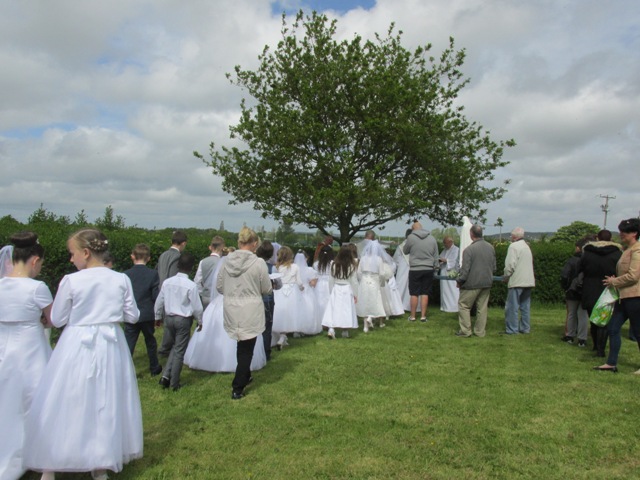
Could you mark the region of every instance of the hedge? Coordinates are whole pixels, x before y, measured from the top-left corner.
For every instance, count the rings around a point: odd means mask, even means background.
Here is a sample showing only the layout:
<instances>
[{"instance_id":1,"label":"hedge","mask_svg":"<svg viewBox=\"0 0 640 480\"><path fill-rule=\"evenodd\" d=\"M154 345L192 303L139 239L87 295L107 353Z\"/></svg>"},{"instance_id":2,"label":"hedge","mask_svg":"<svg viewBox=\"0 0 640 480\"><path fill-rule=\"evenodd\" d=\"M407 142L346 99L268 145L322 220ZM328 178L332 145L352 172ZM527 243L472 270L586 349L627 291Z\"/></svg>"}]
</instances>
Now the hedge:
<instances>
[{"instance_id":1,"label":"hedge","mask_svg":"<svg viewBox=\"0 0 640 480\"><path fill-rule=\"evenodd\" d=\"M40 221L33 224L22 224L8 215L0 219L0 245L8 245L11 234L21 230L31 230L38 233L40 242L45 249L45 260L40 277L55 292L59 282L64 275L76 270L69 261L69 255L66 246L66 241L69 236L83 226L61 221ZM564 295L558 279L564 262L573 254L573 242L534 242L530 244L533 254L536 279L536 287L533 292L533 299L541 303L563 303ZM130 253L136 243L147 243L151 250L150 267L155 267L160 254L170 247L170 241L173 229L149 230L133 227L103 230L110 243L110 250L115 259L114 270L123 271L131 267ZM187 234L188 240L186 251L190 252L199 260L209 255L208 246L213 236L221 235L229 246L236 246L237 233L211 229L207 230L188 228L182 230ZM496 282L492 290L490 300L491 305L504 305L507 291L506 285ZM508 243L495 244L498 271L497 276L502 274ZM436 282L432 297L435 304L439 302L439 288ZM303 248L311 257L315 249ZM298 251L301 246L293 245L294 251Z\"/></svg>"}]
</instances>

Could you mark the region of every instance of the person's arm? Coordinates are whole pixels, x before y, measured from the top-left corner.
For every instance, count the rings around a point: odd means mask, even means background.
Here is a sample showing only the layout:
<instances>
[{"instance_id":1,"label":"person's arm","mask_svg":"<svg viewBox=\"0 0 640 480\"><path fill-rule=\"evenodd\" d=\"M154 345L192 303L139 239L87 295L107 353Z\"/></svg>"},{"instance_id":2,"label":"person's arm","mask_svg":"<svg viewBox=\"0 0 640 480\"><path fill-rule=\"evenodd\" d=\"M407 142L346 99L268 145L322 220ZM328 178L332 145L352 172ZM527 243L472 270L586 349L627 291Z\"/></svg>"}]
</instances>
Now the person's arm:
<instances>
[{"instance_id":1,"label":"person's arm","mask_svg":"<svg viewBox=\"0 0 640 480\"><path fill-rule=\"evenodd\" d=\"M66 325L70 317L72 305L71 290L70 281L67 275L65 276L60 283L57 293L52 305L51 315L50 319L53 326L60 327Z\"/></svg>"},{"instance_id":2,"label":"person's arm","mask_svg":"<svg viewBox=\"0 0 640 480\"><path fill-rule=\"evenodd\" d=\"M156 326L160 326L163 322L164 310L164 289L161 287L157 298L154 305L154 312L155 322Z\"/></svg>"},{"instance_id":3,"label":"person's arm","mask_svg":"<svg viewBox=\"0 0 640 480\"><path fill-rule=\"evenodd\" d=\"M503 276L505 281L513 274L517 263L517 259L518 255L514 246L514 243L508 248L507 255L505 261L505 265L504 272Z\"/></svg>"},{"instance_id":4,"label":"person's arm","mask_svg":"<svg viewBox=\"0 0 640 480\"><path fill-rule=\"evenodd\" d=\"M274 288L274 283L280 282L280 285L276 289L282 288L282 283L280 279L273 281L269 278L268 268L264 262L259 271L259 278L261 293L261 295L268 295L272 293Z\"/></svg>"},{"instance_id":5,"label":"person's arm","mask_svg":"<svg viewBox=\"0 0 640 480\"><path fill-rule=\"evenodd\" d=\"M202 282L203 278L202 269L202 261L200 261L198 265L196 273L193 280L197 287L199 293L202 294L202 292L204 288L204 286Z\"/></svg>"},{"instance_id":6,"label":"person's arm","mask_svg":"<svg viewBox=\"0 0 640 480\"><path fill-rule=\"evenodd\" d=\"M123 318L124 322L129 323L136 323L139 319L140 313L135 300L133 293L132 285L130 279L127 275L121 274L123 278L125 286L125 290L123 310Z\"/></svg>"},{"instance_id":7,"label":"person's arm","mask_svg":"<svg viewBox=\"0 0 640 480\"><path fill-rule=\"evenodd\" d=\"M605 285L609 285L618 288L622 288L632 286L640 281L640 249L631 250L631 258L628 271L619 277L612 276L605 279ZM608 279L610 281L606 283Z\"/></svg>"},{"instance_id":8,"label":"person's arm","mask_svg":"<svg viewBox=\"0 0 640 480\"><path fill-rule=\"evenodd\" d=\"M189 291L189 298L192 310L193 317L197 321L198 325L198 331L202 330L202 318L204 309L201 301L197 286L194 285Z\"/></svg>"}]
</instances>

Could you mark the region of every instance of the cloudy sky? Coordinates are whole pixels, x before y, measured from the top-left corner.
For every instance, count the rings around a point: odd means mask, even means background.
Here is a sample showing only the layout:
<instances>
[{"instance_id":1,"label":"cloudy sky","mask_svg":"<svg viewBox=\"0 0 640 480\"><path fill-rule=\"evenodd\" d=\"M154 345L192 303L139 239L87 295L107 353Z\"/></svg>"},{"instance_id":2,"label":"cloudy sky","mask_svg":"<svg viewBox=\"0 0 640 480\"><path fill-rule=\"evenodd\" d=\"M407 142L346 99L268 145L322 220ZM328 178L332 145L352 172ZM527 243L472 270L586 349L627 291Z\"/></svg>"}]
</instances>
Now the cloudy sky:
<instances>
[{"instance_id":1,"label":"cloudy sky","mask_svg":"<svg viewBox=\"0 0 640 480\"><path fill-rule=\"evenodd\" d=\"M0 2L0 166L0 216L11 215L23 222L42 202L47 210L72 217L83 208L92 221L110 204L130 224L146 227L218 227L223 220L227 230L237 230L243 225L273 229L275 222L263 219L247 204L233 207L210 170L191 155L194 149L206 154L210 142L229 144L228 126L237 122L242 91L224 78L237 64L248 70L257 67L257 57L265 45L275 45L279 38L282 12L315 9L337 19L340 38L372 37L375 32L385 34L392 20L404 33L404 45L409 49L432 42L435 51L446 47L450 35L468 52L463 71L472 81L460 97L468 118L481 123L497 139L515 139L518 146L506 151L509 166L498 172L498 178L513 180L504 199L489 206L487 232L498 232L493 225L500 216L508 229L520 224L530 231L552 231L575 220L603 224L602 195L611 195L608 227L615 228L620 219L639 215L640 89L640 3L636 0L538 0L526 2L511 0L282 0L191 0L113 0L106 2L32 0ZM392 235L404 231L405 224L393 224L384 231ZM428 229L441 226L423 218Z\"/></svg>"}]
</instances>

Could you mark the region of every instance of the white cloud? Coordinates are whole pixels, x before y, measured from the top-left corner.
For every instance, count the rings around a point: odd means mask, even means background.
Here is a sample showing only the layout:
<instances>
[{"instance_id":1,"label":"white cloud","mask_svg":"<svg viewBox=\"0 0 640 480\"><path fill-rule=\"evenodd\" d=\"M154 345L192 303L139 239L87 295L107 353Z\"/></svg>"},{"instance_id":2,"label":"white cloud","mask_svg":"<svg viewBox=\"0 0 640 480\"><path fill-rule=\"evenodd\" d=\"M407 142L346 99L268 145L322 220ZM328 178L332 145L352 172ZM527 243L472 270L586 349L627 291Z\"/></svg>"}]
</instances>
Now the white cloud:
<instances>
[{"instance_id":1,"label":"white cloud","mask_svg":"<svg viewBox=\"0 0 640 480\"><path fill-rule=\"evenodd\" d=\"M187 9L181 1L120 0L107 2L1 2L0 6L0 61L4 67L0 83L0 194L4 200L1 215L11 214L23 220L42 203L53 212L72 216L84 208L91 219L101 215L109 203L132 224L143 226L189 226L238 228L243 224L273 226L249 205L229 206L219 180L192 153L193 149L207 155L209 142L230 145L227 127L237 121L243 92L224 76L237 65L254 69L265 44L275 45L280 36L280 9L314 8L323 11L323 0L192 2ZM408 0L378 0L373 8L332 9L328 14L338 20L339 38L385 34L392 20L403 33L404 43L410 49L432 42L435 55L447 46L449 36L455 37L457 48L465 48L468 56L462 71L473 80L460 97L467 116L485 126L496 139L514 138L519 145L505 152L510 165L497 173L496 180L513 179L506 198L489 206L488 225L503 217L506 228L522 223L527 230L552 230L578 219L601 224L600 193L617 196L611 203L610 219L637 215L640 207L635 163L640 146L640 128L637 113L640 108L640 5L636 1L552 0L525 3L502 0L455 0L451 2ZM384 231L402 234L405 227L401 221Z\"/></svg>"}]
</instances>

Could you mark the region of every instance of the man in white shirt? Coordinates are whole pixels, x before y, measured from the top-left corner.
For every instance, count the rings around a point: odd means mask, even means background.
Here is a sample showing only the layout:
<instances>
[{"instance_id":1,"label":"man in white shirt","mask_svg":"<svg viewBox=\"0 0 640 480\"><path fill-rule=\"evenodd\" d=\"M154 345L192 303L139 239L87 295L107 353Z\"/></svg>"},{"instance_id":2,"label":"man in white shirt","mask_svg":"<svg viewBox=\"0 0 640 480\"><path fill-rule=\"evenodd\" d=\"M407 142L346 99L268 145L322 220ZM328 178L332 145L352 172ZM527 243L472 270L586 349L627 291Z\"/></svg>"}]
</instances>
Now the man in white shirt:
<instances>
[{"instance_id":1,"label":"man in white shirt","mask_svg":"<svg viewBox=\"0 0 640 480\"><path fill-rule=\"evenodd\" d=\"M185 353L189 342L192 323L194 317L198 324L198 332L202 327L202 320L203 308L196 284L187 277L196 261L191 254L183 252L178 259L178 273L174 276L167 279L162 285L154 307L156 323L164 322L165 336L169 350L169 355L159 383L164 388L171 388L175 391L179 390L181 386L179 381Z\"/></svg>"}]
</instances>

